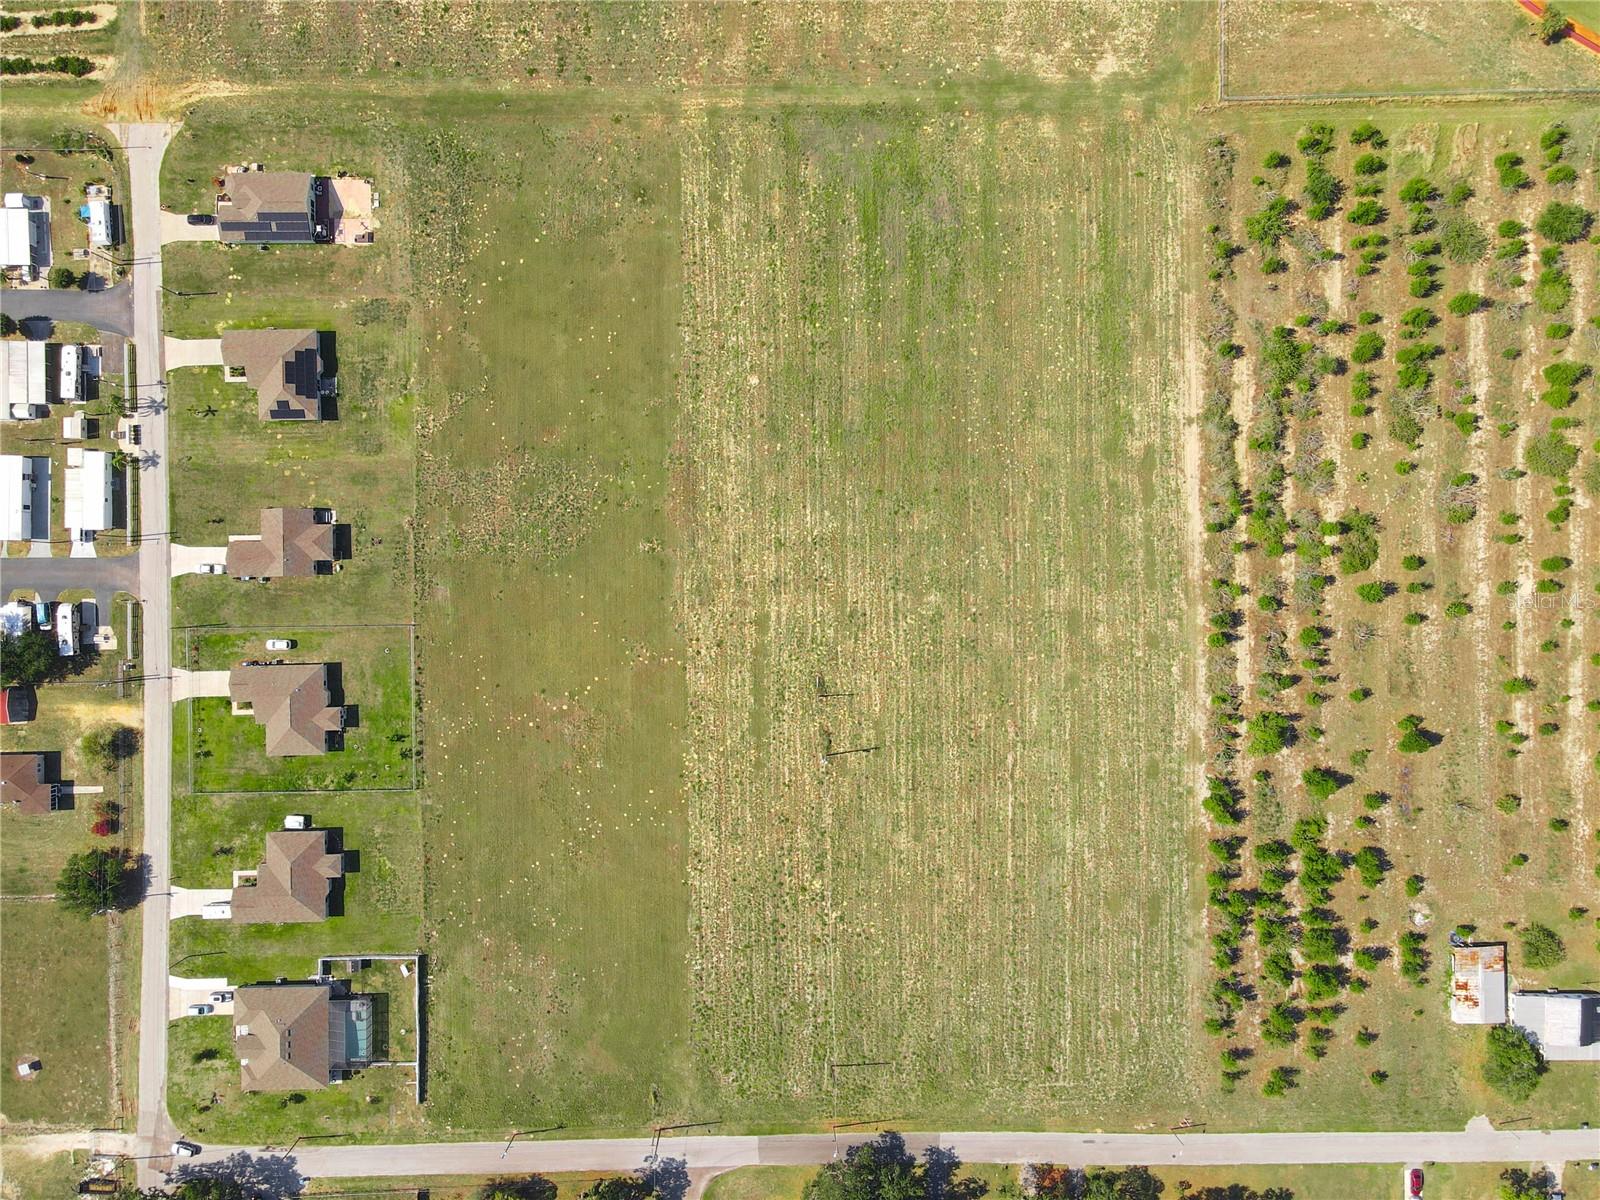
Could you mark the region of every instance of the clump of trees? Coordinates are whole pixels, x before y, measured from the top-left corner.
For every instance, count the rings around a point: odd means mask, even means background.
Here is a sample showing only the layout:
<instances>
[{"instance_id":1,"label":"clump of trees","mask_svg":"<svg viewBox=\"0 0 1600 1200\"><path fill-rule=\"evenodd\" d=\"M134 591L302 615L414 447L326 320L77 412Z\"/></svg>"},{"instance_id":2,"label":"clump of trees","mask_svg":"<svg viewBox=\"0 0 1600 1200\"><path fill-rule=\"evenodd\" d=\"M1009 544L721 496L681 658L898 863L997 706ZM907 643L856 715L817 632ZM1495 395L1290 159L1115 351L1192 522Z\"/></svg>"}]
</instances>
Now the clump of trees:
<instances>
[{"instance_id":1,"label":"clump of trees","mask_svg":"<svg viewBox=\"0 0 1600 1200\"><path fill-rule=\"evenodd\" d=\"M16 634L0 635L0 676L5 686L34 686L64 676L71 661L60 656L54 639L48 632L29 625Z\"/></svg>"},{"instance_id":2,"label":"clump of trees","mask_svg":"<svg viewBox=\"0 0 1600 1200\"><path fill-rule=\"evenodd\" d=\"M128 895L133 879L133 872L127 855L121 849L96 847L70 856L56 883L55 896L58 904L67 911L83 917L95 915L125 907L130 899Z\"/></svg>"},{"instance_id":3,"label":"clump of trees","mask_svg":"<svg viewBox=\"0 0 1600 1200\"><path fill-rule=\"evenodd\" d=\"M1518 930L1523 962L1528 967L1537 970L1545 970L1560 964L1566 957L1566 950L1563 941L1555 931L1541 924L1533 923Z\"/></svg>"},{"instance_id":4,"label":"clump of trees","mask_svg":"<svg viewBox=\"0 0 1600 1200\"><path fill-rule=\"evenodd\" d=\"M1529 1098L1537 1088L1541 1078L1548 1068L1542 1055L1527 1033L1519 1027L1507 1024L1495 1026L1488 1029L1485 1058L1482 1071L1484 1081L1495 1091L1507 1099L1520 1102Z\"/></svg>"},{"instance_id":5,"label":"clump of trees","mask_svg":"<svg viewBox=\"0 0 1600 1200\"><path fill-rule=\"evenodd\" d=\"M64 74L75 78L87 75L94 70L94 63L89 59L82 56L61 54L45 60L37 60L24 56L11 56L0 58L0 76L14 76L34 74Z\"/></svg>"},{"instance_id":6,"label":"clump of trees","mask_svg":"<svg viewBox=\"0 0 1600 1200\"><path fill-rule=\"evenodd\" d=\"M1563 244L1570 244L1587 237L1593 222L1593 215L1582 206L1553 200L1545 208L1535 222L1535 230L1548 241Z\"/></svg>"}]
</instances>

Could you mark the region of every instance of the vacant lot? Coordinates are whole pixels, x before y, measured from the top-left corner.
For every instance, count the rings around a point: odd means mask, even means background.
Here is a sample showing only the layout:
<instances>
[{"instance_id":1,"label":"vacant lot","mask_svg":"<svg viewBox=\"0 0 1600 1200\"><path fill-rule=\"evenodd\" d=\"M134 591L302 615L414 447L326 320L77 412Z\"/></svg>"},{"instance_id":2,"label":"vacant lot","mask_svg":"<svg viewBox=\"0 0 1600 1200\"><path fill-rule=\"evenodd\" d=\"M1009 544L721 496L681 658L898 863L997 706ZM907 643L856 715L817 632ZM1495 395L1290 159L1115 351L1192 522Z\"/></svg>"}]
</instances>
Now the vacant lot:
<instances>
[{"instance_id":1,"label":"vacant lot","mask_svg":"<svg viewBox=\"0 0 1600 1200\"><path fill-rule=\"evenodd\" d=\"M1321 97L1357 94L1496 93L1511 89L1600 89L1600 58L1572 43L1546 46L1535 35L1536 21L1514 3L1450 3L1445 0L1417 3L1389 0L1224 0L1226 69L1223 92L1231 98L1283 95Z\"/></svg>"},{"instance_id":2,"label":"vacant lot","mask_svg":"<svg viewBox=\"0 0 1600 1200\"><path fill-rule=\"evenodd\" d=\"M290 625L251 630L187 630L180 659L196 670L225 670L244 661L264 658L263 637L293 638L296 650L271 653L292 662L338 663L344 703L348 708L342 748L319 756L269 757L265 751L265 730L251 715L234 715L227 697L199 698L182 703L175 724L175 760L186 765L189 789L196 792L309 792L411 788L415 784L411 632L407 626L353 626L301 629Z\"/></svg>"},{"instance_id":3,"label":"vacant lot","mask_svg":"<svg viewBox=\"0 0 1600 1200\"><path fill-rule=\"evenodd\" d=\"M5 979L8 999L4 1022L0 1024L0 1053L6 1065L3 1108L7 1121L83 1127L102 1126L117 1115L111 1094L107 927L105 918L82 919L65 913L50 901L0 901L0 976ZM30 1081L18 1080L13 1066L29 1056L39 1059L44 1069Z\"/></svg>"}]
</instances>

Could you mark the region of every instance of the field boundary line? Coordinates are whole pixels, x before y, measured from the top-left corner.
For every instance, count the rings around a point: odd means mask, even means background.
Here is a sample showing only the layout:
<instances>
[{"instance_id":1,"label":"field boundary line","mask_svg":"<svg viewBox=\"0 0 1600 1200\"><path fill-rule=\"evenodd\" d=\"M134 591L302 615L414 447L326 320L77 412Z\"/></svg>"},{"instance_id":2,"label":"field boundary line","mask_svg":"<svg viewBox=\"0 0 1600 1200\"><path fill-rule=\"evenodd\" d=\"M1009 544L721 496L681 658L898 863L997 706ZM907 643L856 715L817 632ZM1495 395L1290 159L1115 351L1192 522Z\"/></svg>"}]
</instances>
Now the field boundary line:
<instances>
[{"instance_id":1,"label":"field boundary line","mask_svg":"<svg viewBox=\"0 0 1600 1200\"><path fill-rule=\"evenodd\" d=\"M1227 16L1228 0L1218 0L1218 71L1217 102L1224 105L1264 105L1306 103L1337 103L1347 101L1403 101L1432 100L1445 102L1496 101L1511 103L1533 100L1568 97L1600 96L1600 87L1460 89L1436 89L1414 92L1327 92L1236 94L1229 92L1227 77Z\"/></svg>"}]
</instances>

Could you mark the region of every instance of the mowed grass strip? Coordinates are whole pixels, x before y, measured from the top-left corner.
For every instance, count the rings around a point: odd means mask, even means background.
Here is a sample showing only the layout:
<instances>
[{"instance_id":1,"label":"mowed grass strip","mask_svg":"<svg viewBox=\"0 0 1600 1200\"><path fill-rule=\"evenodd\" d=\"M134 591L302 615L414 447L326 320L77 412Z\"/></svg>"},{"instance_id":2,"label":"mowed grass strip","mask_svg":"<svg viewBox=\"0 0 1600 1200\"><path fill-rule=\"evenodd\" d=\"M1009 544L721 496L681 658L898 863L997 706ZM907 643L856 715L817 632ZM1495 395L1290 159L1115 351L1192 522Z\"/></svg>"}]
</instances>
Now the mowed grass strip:
<instances>
[{"instance_id":1,"label":"mowed grass strip","mask_svg":"<svg viewBox=\"0 0 1600 1200\"><path fill-rule=\"evenodd\" d=\"M5 1016L0 1025L0 1061L5 1062L4 1113L10 1124L100 1126L111 1120L107 930L105 918L84 919L67 914L50 901L7 900L0 904L0 976L5 982ZM17 1078L15 1064L29 1057L39 1059L43 1070L29 1081Z\"/></svg>"},{"instance_id":2,"label":"mowed grass strip","mask_svg":"<svg viewBox=\"0 0 1600 1200\"><path fill-rule=\"evenodd\" d=\"M689 647L694 1036L699 1063L751 1112L791 1118L894 1104L894 1111L982 1120L1002 1093L1009 1120L1179 1110L1187 1051L1184 740L1178 703L1186 660L1176 478L1175 197L1171 147L1160 124L1082 129L1074 122L847 112L758 120L714 113L686 132L684 156L685 351L675 498L689 532L676 602Z\"/></svg>"}]
</instances>

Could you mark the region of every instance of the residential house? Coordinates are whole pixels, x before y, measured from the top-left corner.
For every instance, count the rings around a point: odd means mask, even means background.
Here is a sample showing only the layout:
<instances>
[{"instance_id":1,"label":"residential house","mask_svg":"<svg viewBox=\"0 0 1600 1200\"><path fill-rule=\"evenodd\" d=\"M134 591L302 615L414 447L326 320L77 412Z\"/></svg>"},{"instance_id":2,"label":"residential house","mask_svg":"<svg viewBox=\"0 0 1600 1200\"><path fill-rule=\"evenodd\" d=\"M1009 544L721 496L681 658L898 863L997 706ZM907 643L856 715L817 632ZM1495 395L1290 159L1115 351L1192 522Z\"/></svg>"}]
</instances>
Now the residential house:
<instances>
[{"instance_id":1,"label":"residential house","mask_svg":"<svg viewBox=\"0 0 1600 1200\"><path fill-rule=\"evenodd\" d=\"M258 415L262 420L316 421L324 418L324 400L333 394L333 379L324 377L319 334L313 330L232 330L222 333L221 347L227 381L244 383L258 391Z\"/></svg>"},{"instance_id":2,"label":"residential house","mask_svg":"<svg viewBox=\"0 0 1600 1200\"><path fill-rule=\"evenodd\" d=\"M42 418L48 415L46 343L29 340L7 340L0 343L4 354L5 372L0 377L0 420L25 420Z\"/></svg>"},{"instance_id":3,"label":"residential house","mask_svg":"<svg viewBox=\"0 0 1600 1200\"><path fill-rule=\"evenodd\" d=\"M51 266L49 214L44 198L16 193L6 193L0 208L0 268L21 269L27 276Z\"/></svg>"},{"instance_id":4,"label":"residential house","mask_svg":"<svg viewBox=\"0 0 1600 1200\"><path fill-rule=\"evenodd\" d=\"M1526 1030L1547 1060L1554 1061L1581 1061L1600 1062L1600 993L1551 990L1541 992L1513 992L1510 1001L1510 1022Z\"/></svg>"},{"instance_id":5,"label":"residential house","mask_svg":"<svg viewBox=\"0 0 1600 1200\"><path fill-rule=\"evenodd\" d=\"M318 755L341 747L346 713L333 676L339 665L322 663L276 664L246 663L230 670L229 693L235 713L252 715L265 729L265 753L275 757Z\"/></svg>"},{"instance_id":6,"label":"residential house","mask_svg":"<svg viewBox=\"0 0 1600 1200\"><path fill-rule=\"evenodd\" d=\"M1508 988L1506 965L1506 947L1504 943L1457 945L1451 949L1452 973L1450 1007L1451 1020L1457 1024L1486 1025L1502 1024L1507 1020Z\"/></svg>"},{"instance_id":7,"label":"residential house","mask_svg":"<svg viewBox=\"0 0 1600 1200\"><path fill-rule=\"evenodd\" d=\"M21 541L34 539L35 532L36 502L37 471L34 458L24 455L0 454L0 541Z\"/></svg>"},{"instance_id":8,"label":"residential house","mask_svg":"<svg viewBox=\"0 0 1600 1200\"><path fill-rule=\"evenodd\" d=\"M335 886L343 877L343 854L330 849L330 830L284 830L267 834L262 861L250 885L235 883L230 900L231 918L236 924L319 922L328 916Z\"/></svg>"},{"instance_id":9,"label":"residential house","mask_svg":"<svg viewBox=\"0 0 1600 1200\"><path fill-rule=\"evenodd\" d=\"M112 457L110 452L73 446L67 448L63 523L68 530L76 532L84 540L92 540L81 536L112 528L114 514Z\"/></svg>"},{"instance_id":10,"label":"residential house","mask_svg":"<svg viewBox=\"0 0 1600 1200\"><path fill-rule=\"evenodd\" d=\"M24 814L43 814L58 811L64 807L61 784L49 777L52 773L48 754L33 752L2 752L0 756L0 805Z\"/></svg>"},{"instance_id":11,"label":"residential house","mask_svg":"<svg viewBox=\"0 0 1600 1200\"><path fill-rule=\"evenodd\" d=\"M87 223L89 245L93 248L108 248L117 242L117 210L108 199L102 198L91 199L83 206L82 214Z\"/></svg>"},{"instance_id":12,"label":"residential house","mask_svg":"<svg viewBox=\"0 0 1600 1200\"><path fill-rule=\"evenodd\" d=\"M350 994L344 981L251 985L236 989L234 997L235 1052L240 1062L243 1092L273 1092L323 1088L368 1064L372 1039L372 998Z\"/></svg>"},{"instance_id":13,"label":"residential house","mask_svg":"<svg viewBox=\"0 0 1600 1200\"><path fill-rule=\"evenodd\" d=\"M332 511L309 508L271 508L261 510L261 534L257 536L237 536L230 538L226 553L227 573L236 578L271 579L285 577L302 577L331 573L336 557L335 525Z\"/></svg>"},{"instance_id":14,"label":"residential house","mask_svg":"<svg viewBox=\"0 0 1600 1200\"><path fill-rule=\"evenodd\" d=\"M225 191L218 196L216 208L220 241L231 244L305 244L332 240L328 180L305 172L229 171L224 180Z\"/></svg>"}]
</instances>

